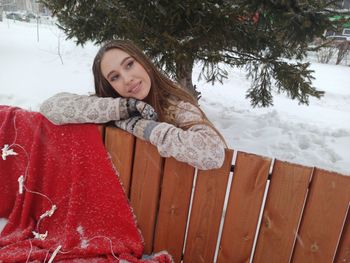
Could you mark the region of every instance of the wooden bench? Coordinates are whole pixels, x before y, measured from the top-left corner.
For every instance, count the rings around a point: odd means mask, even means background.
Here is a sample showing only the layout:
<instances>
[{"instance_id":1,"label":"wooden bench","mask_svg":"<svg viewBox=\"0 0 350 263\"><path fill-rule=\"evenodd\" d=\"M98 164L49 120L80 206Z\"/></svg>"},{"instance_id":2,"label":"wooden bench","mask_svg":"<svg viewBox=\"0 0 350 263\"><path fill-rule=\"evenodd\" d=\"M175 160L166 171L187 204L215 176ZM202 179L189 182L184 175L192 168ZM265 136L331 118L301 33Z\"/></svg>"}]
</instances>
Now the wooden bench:
<instances>
[{"instance_id":1,"label":"wooden bench","mask_svg":"<svg viewBox=\"0 0 350 263\"><path fill-rule=\"evenodd\" d=\"M350 215L349 211L350 193L350 177L316 168L312 168L281 161L255 155L241 152L237 152L233 173L231 167L233 151L228 148L223 168L207 171L197 170L187 164L179 162L172 158L161 158L156 148L152 145L116 128L109 127L105 129L101 128L105 143L132 206L145 241L145 254L166 250L173 255L175 262L245 262L275 262L320 263L325 262L350 263ZM228 196L225 203L226 191Z\"/></svg>"}]
</instances>

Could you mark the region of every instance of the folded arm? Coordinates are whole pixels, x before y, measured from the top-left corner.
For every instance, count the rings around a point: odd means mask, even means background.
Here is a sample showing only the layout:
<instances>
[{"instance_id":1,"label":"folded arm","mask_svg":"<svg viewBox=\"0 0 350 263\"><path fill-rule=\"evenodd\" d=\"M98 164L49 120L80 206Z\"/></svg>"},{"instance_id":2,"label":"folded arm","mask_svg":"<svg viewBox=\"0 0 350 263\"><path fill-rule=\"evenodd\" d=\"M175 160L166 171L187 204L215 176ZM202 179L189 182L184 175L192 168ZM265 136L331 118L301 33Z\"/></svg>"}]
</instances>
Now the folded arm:
<instances>
[{"instance_id":1,"label":"folded arm","mask_svg":"<svg viewBox=\"0 0 350 263\"><path fill-rule=\"evenodd\" d=\"M150 135L150 142L156 146L161 156L166 157L172 156L179 161L187 163L197 168L205 170L218 168L222 167L225 156L225 146L221 139L210 126L202 125L196 125L187 130L182 129L166 123L161 123L155 127Z\"/></svg>"},{"instance_id":2,"label":"folded arm","mask_svg":"<svg viewBox=\"0 0 350 263\"><path fill-rule=\"evenodd\" d=\"M225 155L225 144L212 127L204 124L196 124L187 129L180 128L186 125L185 124L190 122L195 123L199 123L203 122L202 116L198 109L188 103L181 103L180 107L176 111L176 121L179 127L165 122L158 122L151 120L146 120L139 117L136 117L121 121L116 121L116 126L129 132L142 139L149 141L156 146L161 156L166 157L173 157L179 161L184 162L203 170L213 169L221 167L224 161Z\"/></svg>"},{"instance_id":3,"label":"folded arm","mask_svg":"<svg viewBox=\"0 0 350 263\"><path fill-rule=\"evenodd\" d=\"M106 123L106 122L129 118L135 116L141 116L146 119L156 119L157 117L152 107L144 102L130 98L110 98L112 97L105 98L94 96L72 94L72 93L63 92L57 94L43 102L40 108L40 112L52 122L56 124L83 123Z\"/></svg>"}]
</instances>

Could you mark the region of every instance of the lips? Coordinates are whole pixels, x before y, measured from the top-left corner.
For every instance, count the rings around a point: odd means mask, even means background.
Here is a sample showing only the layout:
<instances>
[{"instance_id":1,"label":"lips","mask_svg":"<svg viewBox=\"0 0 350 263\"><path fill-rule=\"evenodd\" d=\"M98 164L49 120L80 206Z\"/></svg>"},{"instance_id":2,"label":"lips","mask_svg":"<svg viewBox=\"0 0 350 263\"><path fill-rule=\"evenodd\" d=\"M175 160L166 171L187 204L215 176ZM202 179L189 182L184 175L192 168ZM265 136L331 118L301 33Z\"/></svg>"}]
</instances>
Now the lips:
<instances>
[{"instance_id":1,"label":"lips","mask_svg":"<svg viewBox=\"0 0 350 263\"><path fill-rule=\"evenodd\" d=\"M141 88L141 81L137 83L133 85L132 85L128 91L129 93L133 93L134 94L138 92L139 92L139 91Z\"/></svg>"}]
</instances>

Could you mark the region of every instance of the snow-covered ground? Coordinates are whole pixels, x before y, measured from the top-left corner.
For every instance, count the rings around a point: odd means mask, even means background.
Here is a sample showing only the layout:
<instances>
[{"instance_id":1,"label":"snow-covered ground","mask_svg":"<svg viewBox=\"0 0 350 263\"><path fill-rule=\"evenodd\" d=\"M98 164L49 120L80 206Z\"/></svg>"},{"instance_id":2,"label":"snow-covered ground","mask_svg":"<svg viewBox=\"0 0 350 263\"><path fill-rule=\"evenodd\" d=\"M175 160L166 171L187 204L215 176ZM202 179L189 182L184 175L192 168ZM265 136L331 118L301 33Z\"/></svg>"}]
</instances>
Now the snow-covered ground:
<instances>
[{"instance_id":1,"label":"snow-covered ground","mask_svg":"<svg viewBox=\"0 0 350 263\"><path fill-rule=\"evenodd\" d=\"M316 166L350 175L350 67L320 64L313 62L312 67L315 71L315 78L314 84L318 89L326 91L325 97L320 100L310 98L310 106L301 106L295 101L291 101L283 95L276 94L274 98L274 106L269 108L251 108L249 101L245 97L245 93L250 84L246 79L244 71L231 68L229 78L222 84L211 85L197 80L198 68L194 71L194 81L202 93L201 106L226 139L229 146L234 149L254 153L310 166ZM68 91L83 94L93 91L93 80L91 70L92 60L98 48L90 43L83 47L75 45L73 41L65 39L64 35L55 26L45 25L39 25L39 32L35 23L13 22L5 19L0 24L0 104L13 105L36 111L43 100L60 91ZM58 53L61 53L63 65L60 58Z\"/></svg>"}]
</instances>

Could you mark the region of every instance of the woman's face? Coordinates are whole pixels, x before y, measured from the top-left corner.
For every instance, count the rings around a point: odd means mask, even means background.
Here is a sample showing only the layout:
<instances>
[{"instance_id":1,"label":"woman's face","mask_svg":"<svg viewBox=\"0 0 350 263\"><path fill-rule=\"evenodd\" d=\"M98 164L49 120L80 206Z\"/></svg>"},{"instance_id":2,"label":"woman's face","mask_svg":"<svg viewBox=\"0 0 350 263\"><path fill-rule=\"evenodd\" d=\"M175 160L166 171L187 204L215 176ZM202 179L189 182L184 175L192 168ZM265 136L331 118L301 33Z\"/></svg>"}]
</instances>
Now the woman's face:
<instances>
[{"instance_id":1,"label":"woman's face","mask_svg":"<svg viewBox=\"0 0 350 263\"><path fill-rule=\"evenodd\" d=\"M142 65L127 53L119 49L115 48L107 51L103 56L101 60L101 69L103 77L109 82L113 89L117 91L119 95L126 98L131 97L140 100L146 98L150 91L151 87L151 82L150 78L148 74Z\"/></svg>"}]
</instances>

